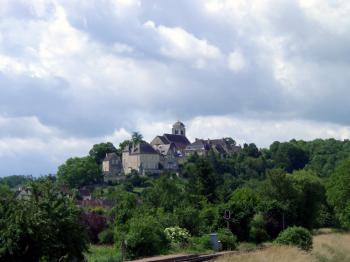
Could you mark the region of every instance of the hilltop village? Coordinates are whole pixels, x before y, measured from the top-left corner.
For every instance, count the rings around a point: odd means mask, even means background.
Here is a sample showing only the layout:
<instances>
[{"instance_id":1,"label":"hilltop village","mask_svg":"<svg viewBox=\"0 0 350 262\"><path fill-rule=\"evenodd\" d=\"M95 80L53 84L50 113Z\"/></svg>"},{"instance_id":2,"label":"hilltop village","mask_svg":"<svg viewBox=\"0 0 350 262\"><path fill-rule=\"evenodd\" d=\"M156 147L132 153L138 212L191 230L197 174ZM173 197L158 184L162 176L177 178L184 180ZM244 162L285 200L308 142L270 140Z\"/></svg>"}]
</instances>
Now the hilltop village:
<instances>
[{"instance_id":1,"label":"hilltop village","mask_svg":"<svg viewBox=\"0 0 350 262\"><path fill-rule=\"evenodd\" d=\"M195 154L202 156L207 155L211 150L222 157L241 151L241 146L235 144L235 141L229 138L215 139L196 139L192 144L186 136L186 127L182 122L178 121L173 125L171 134L166 133L155 137L150 143L142 141L140 143L127 145L123 150L121 157L114 153L108 153L101 164L105 182L119 180L125 175L129 174L133 171L137 171L139 174L144 175L148 173L157 174L166 171L178 172L179 165L185 162L187 158Z\"/></svg>"}]
</instances>

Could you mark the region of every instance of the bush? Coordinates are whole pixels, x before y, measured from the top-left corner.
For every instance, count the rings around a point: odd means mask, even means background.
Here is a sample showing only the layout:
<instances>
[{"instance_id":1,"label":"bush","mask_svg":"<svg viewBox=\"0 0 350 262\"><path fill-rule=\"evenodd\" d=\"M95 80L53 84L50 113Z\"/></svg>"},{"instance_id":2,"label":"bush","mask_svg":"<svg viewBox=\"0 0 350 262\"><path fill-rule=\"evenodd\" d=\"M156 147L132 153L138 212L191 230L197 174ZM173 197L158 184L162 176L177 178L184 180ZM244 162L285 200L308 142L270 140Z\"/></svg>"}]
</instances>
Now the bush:
<instances>
[{"instance_id":1,"label":"bush","mask_svg":"<svg viewBox=\"0 0 350 262\"><path fill-rule=\"evenodd\" d=\"M226 228L224 228L218 230L218 237L221 242L223 250L232 250L236 249L237 245L237 238L231 231Z\"/></svg>"},{"instance_id":2,"label":"bush","mask_svg":"<svg viewBox=\"0 0 350 262\"><path fill-rule=\"evenodd\" d=\"M170 227L165 229L164 231L168 240L173 244L179 244L180 246L184 246L188 243L190 239L190 235L188 231L185 229L181 228L177 226L178 227Z\"/></svg>"},{"instance_id":3,"label":"bush","mask_svg":"<svg viewBox=\"0 0 350 262\"><path fill-rule=\"evenodd\" d=\"M99 233L98 237L100 245L101 244L113 244L114 242L114 233L112 229L108 228L106 229L100 233Z\"/></svg>"},{"instance_id":4,"label":"bush","mask_svg":"<svg viewBox=\"0 0 350 262\"><path fill-rule=\"evenodd\" d=\"M275 243L279 244L288 245L293 245L298 247L306 251L308 251L312 249L312 236L310 232L306 229L302 227L293 226L293 227L288 228L280 233L278 237L276 238Z\"/></svg>"},{"instance_id":5,"label":"bush","mask_svg":"<svg viewBox=\"0 0 350 262\"><path fill-rule=\"evenodd\" d=\"M269 239L269 235L267 233L265 229L265 224L264 217L260 214L255 214L253 218L250 225L250 238L256 243L260 243L268 240Z\"/></svg>"},{"instance_id":6,"label":"bush","mask_svg":"<svg viewBox=\"0 0 350 262\"><path fill-rule=\"evenodd\" d=\"M204 235L200 237L192 237L191 239L192 249L202 252L202 251L211 250L212 248L209 235Z\"/></svg>"},{"instance_id":7,"label":"bush","mask_svg":"<svg viewBox=\"0 0 350 262\"><path fill-rule=\"evenodd\" d=\"M125 238L127 244L126 249L126 254L128 258L134 258L139 257L150 256L159 254L163 252L168 248L169 244L163 229L158 221L154 217L150 216L144 216L142 217L135 217L130 220L127 226L128 228Z\"/></svg>"},{"instance_id":8,"label":"bush","mask_svg":"<svg viewBox=\"0 0 350 262\"><path fill-rule=\"evenodd\" d=\"M87 250L87 245L88 241L86 233L80 222L80 211L75 205L71 198L62 194L50 180L40 182L33 182L28 188L30 194L25 198L7 198L2 194L0 198L0 261L80 261L83 257L83 252Z\"/></svg>"}]
</instances>

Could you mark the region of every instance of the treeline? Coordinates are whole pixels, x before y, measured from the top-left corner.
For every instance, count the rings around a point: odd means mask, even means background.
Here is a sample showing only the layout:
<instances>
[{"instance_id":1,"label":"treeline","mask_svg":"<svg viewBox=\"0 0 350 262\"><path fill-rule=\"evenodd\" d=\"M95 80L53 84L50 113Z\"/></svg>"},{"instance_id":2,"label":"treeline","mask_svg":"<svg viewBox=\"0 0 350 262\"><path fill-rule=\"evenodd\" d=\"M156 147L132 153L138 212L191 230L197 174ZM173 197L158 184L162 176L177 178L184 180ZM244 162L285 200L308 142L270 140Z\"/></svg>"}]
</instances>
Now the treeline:
<instances>
[{"instance_id":1,"label":"treeline","mask_svg":"<svg viewBox=\"0 0 350 262\"><path fill-rule=\"evenodd\" d=\"M217 232L225 249L234 249L238 241L247 241L259 243L276 239L284 229L297 227L295 231L304 233L300 227L310 230L322 227L334 227L346 229L350 228L350 141L326 140L319 139L309 142L293 140L285 143L275 142L267 149L260 149L254 144L246 144L240 152L231 156L222 157L211 152L206 157L192 156L181 168L180 176L166 172L159 176L139 176L135 171L123 181L110 185L102 185L100 167L102 158L106 152L119 151L110 143L96 144L90 151L90 155L84 158L72 158L60 167L57 176L57 181L50 180L56 189L64 185L69 187L72 193L82 186L92 189L94 198L107 200L111 205L110 209L102 207L85 210L107 218L104 224L91 225L87 227L91 242L103 244L114 244L117 250L122 251L130 258L191 249L200 252L210 247L208 233ZM9 211L5 208L7 201L11 202L15 198L2 198L0 213L2 217L10 216ZM69 208L79 221L79 216L69 203ZM0 259L9 250L0 248ZM4 244L5 239L0 237L0 245ZM69 233L69 227L60 229ZM75 198L74 193L66 197ZM84 245L79 250L86 250ZM45 198L46 193L39 196ZM31 238L26 235L26 241Z\"/></svg>"}]
</instances>

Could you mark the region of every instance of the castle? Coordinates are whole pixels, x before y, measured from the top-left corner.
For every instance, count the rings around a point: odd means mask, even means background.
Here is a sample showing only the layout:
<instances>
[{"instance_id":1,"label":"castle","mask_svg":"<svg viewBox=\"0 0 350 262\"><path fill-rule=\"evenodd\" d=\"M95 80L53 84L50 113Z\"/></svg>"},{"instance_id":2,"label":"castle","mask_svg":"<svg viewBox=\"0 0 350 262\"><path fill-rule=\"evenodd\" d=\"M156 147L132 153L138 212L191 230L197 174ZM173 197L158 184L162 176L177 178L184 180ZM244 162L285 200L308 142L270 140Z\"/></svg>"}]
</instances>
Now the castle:
<instances>
[{"instance_id":1,"label":"castle","mask_svg":"<svg viewBox=\"0 0 350 262\"><path fill-rule=\"evenodd\" d=\"M187 158L194 154L204 156L208 154L211 150L223 157L240 151L241 147L235 145L235 143L231 138L213 139L197 139L192 143L186 138L186 127L182 122L178 121L173 125L171 134L165 134L156 136L150 143L144 142L129 145L123 150L121 159L114 153L107 154L102 164L102 168L105 181L112 181L116 179L122 174L128 175L134 170L143 175L147 173L160 173L164 171L172 171L177 172L181 163L185 162Z\"/></svg>"}]
</instances>

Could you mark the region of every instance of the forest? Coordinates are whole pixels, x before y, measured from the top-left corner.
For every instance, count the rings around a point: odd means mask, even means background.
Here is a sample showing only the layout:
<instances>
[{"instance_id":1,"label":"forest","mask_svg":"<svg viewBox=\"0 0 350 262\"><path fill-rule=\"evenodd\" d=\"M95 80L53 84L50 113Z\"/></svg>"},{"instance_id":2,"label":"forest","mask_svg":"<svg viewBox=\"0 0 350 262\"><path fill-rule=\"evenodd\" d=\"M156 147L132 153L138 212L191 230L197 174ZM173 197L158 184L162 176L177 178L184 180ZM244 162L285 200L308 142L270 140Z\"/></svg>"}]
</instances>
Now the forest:
<instances>
[{"instance_id":1,"label":"forest","mask_svg":"<svg viewBox=\"0 0 350 262\"><path fill-rule=\"evenodd\" d=\"M141 176L135 171L124 180L114 183L104 184L101 175L101 157L108 152L120 152L120 148L116 148L110 143L102 143L94 146L86 157L69 159L58 168L57 175L37 178L20 176L8 176L0 179L0 261L61 261L84 260L96 245L108 245L113 247L112 261L181 252L204 252L210 249L209 233L216 232L224 250L234 250L240 242L247 242L257 244L268 242L284 244L294 244L306 251L312 249L311 231L320 228L334 228L347 231L350 227L350 140L318 139L312 141L292 140L288 142L273 142L269 148L260 149L254 144L245 144L240 152L226 157L221 157L212 152L205 156L192 155L182 166L180 174L167 173ZM96 206L78 206L77 201L82 200L78 190L83 187L91 191L93 198L105 201L106 205ZM27 187L29 194L18 195L18 187Z\"/></svg>"}]
</instances>

